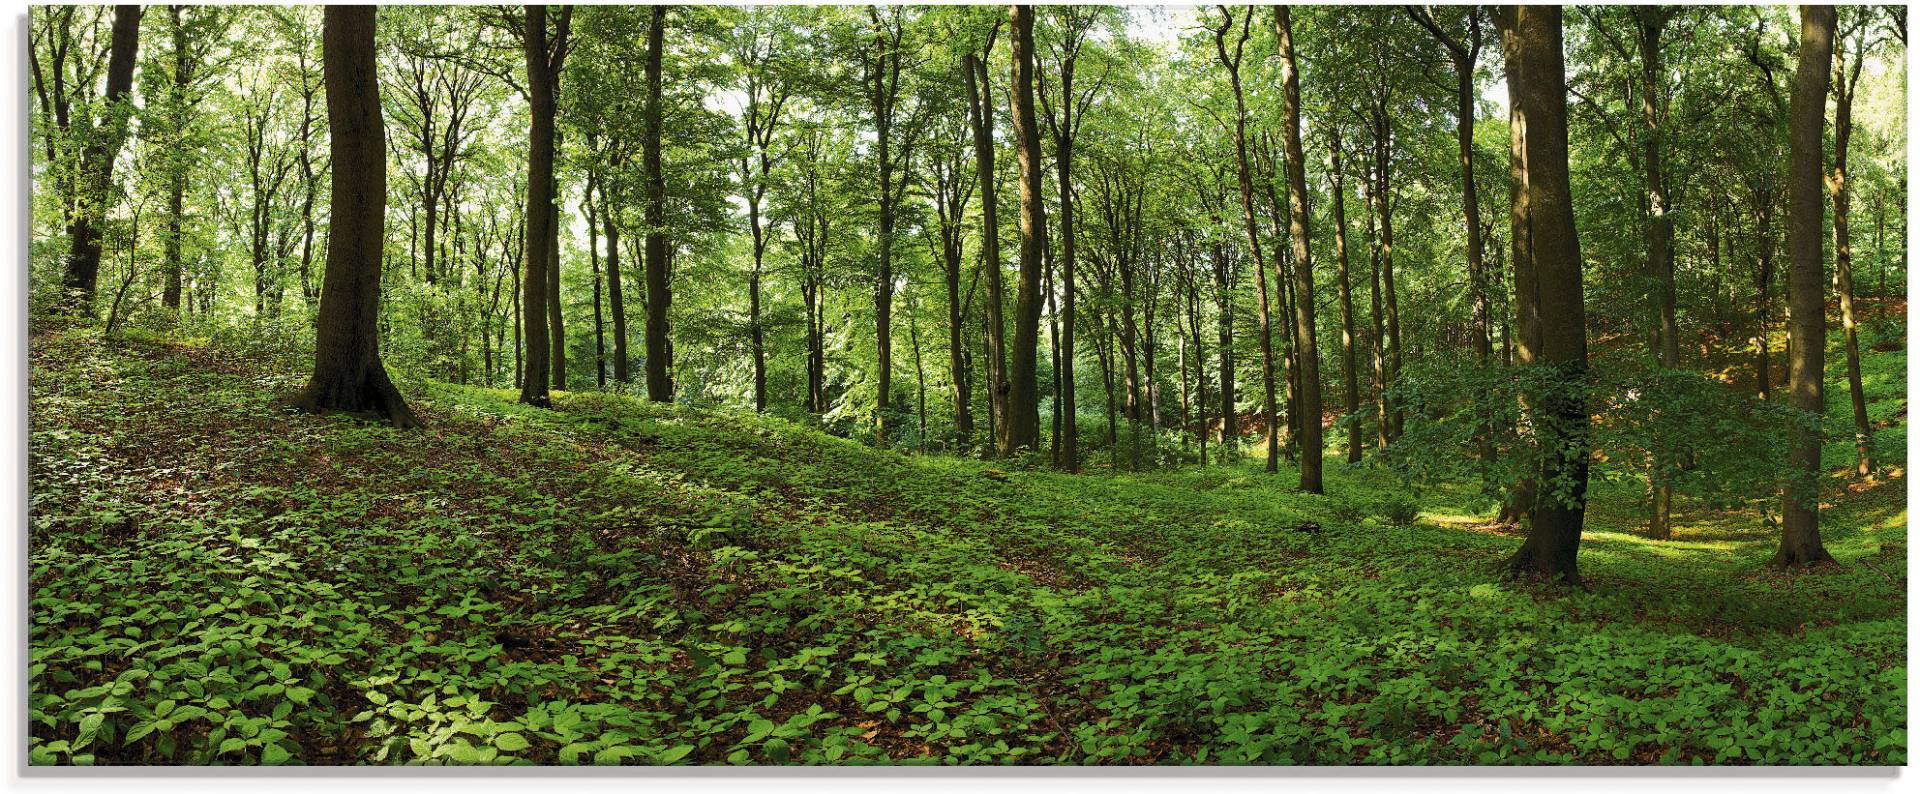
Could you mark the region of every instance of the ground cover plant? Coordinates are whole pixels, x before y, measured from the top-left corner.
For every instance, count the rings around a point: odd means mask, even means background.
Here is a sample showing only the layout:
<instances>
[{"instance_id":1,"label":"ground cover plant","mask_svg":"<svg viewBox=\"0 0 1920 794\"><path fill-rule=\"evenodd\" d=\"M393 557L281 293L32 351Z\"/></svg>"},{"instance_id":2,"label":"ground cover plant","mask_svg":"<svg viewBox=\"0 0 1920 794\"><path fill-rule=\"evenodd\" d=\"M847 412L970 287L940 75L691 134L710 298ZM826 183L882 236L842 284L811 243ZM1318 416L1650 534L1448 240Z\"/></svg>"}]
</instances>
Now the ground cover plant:
<instances>
[{"instance_id":1,"label":"ground cover plant","mask_svg":"<svg viewBox=\"0 0 1920 794\"><path fill-rule=\"evenodd\" d=\"M61 5L29 13L27 711L30 764L1900 765L1906 763L1906 19L1904 6L104 6Z\"/></svg>"},{"instance_id":2,"label":"ground cover plant","mask_svg":"<svg viewBox=\"0 0 1920 794\"><path fill-rule=\"evenodd\" d=\"M1900 477L1833 496L1825 535L1841 566L1806 575L1766 569L1773 537L1757 509L1681 511L1674 541L1641 538L1626 492L1600 493L1582 552L1588 591L1504 580L1495 570L1518 540L1469 508L1470 489L1422 492L1418 517L1402 527L1388 513L1401 484L1378 471L1333 469L1327 496L1295 494L1254 465L1164 472L1072 475L876 450L782 420L591 394L563 394L552 411L525 407L504 390L433 383L408 397L428 426L419 432L299 413L275 401L299 381L270 357L144 336L101 345L96 329L64 328L36 335L33 361L31 758L46 763L1737 763L1904 763L1906 518ZM1869 356L1875 370L1905 366L1896 352Z\"/></svg>"}]
</instances>

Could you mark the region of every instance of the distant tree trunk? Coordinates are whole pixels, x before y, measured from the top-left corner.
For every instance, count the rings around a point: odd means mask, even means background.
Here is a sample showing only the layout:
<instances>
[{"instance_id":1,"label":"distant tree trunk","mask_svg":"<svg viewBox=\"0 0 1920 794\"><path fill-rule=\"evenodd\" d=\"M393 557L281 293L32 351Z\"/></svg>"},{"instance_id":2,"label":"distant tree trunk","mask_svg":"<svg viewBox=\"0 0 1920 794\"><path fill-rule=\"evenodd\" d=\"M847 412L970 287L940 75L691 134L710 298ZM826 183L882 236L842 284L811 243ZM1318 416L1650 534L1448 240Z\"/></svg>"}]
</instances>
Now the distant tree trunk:
<instances>
[{"instance_id":1,"label":"distant tree trunk","mask_svg":"<svg viewBox=\"0 0 1920 794\"><path fill-rule=\"evenodd\" d=\"M1347 459L1350 464L1363 461L1363 428L1359 413L1360 401L1355 344L1356 331L1354 317L1349 262L1345 206L1345 179L1342 144L1339 127L1336 123L1328 128L1331 156L1330 171L1332 198L1332 218L1335 228L1336 280L1341 313L1342 343L1342 371L1345 399L1345 420L1348 424Z\"/></svg>"},{"instance_id":2,"label":"distant tree trunk","mask_svg":"<svg viewBox=\"0 0 1920 794\"><path fill-rule=\"evenodd\" d=\"M1376 187L1374 195L1380 235L1378 241L1380 286L1385 314L1385 339L1382 345L1386 364L1386 378L1382 387L1397 384L1402 368L1402 340L1394 274L1394 242L1392 220L1392 132L1385 97L1378 97L1373 103L1373 119L1375 131L1375 171ZM1389 441L1397 439L1401 433L1404 411L1389 398L1382 395L1387 424L1386 435Z\"/></svg>"},{"instance_id":3,"label":"distant tree trunk","mask_svg":"<svg viewBox=\"0 0 1920 794\"><path fill-rule=\"evenodd\" d=\"M965 341L966 308L962 302L960 288L962 260L960 218L945 210L951 199L943 195L941 235L944 284L946 291L948 314L949 372L955 427L956 450L965 453L971 449L973 430L972 411L970 403L971 385ZM959 173L945 173L946 177L957 182L963 178ZM958 192L958 186L949 186L945 192ZM968 302L972 299L970 287Z\"/></svg>"},{"instance_id":4,"label":"distant tree trunk","mask_svg":"<svg viewBox=\"0 0 1920 794\"><path fill-rule=\"evenodd\" d=\"M106 121L92 132L82 157L79 184L83 192L76 212L69 218L68 231L72 245L61 284L66 292L62 305L73 314L91 316L102 252L99 225L105 217L113 188L112 173L114 162L126 138L130 107L124 110L120 106L130 95L143 5L120 5L115 7L105 94L100 98Z\"/></svg>"},{"instance_id":5,"label":"distant tree trunk","mask_svg":"<svg viewBox=\"0 0 1920 794\"><path fill-rule=\"evenodd\" d=\"M1833 559L1820 541L1818 513L1821 435L1817 422L1824 413L1823 375L1825 346L1823 253L1821 236L1824 211L1821 193L1824 111L1829 86L1836 12L1833 6L1802 6L1799 60L1793 86L1789 119L1789 224L1790 384L1793 407L1813 416L1815 424L1794 423L1788 461L1795 472L1783 492L1783 536L1774 564L1784 567L1819 563Z\"/></svg>"},{"instance_id":6,"label":"distant tree trunk","mask_svg":"<svg viewBox=\"0 0 1920 794\"><path fill-rule=\"evenodd\" d=\"M889 441L888 423L892 399L892 318L895 275L893 257L894 238L901 187L907 182L903 175L896 182L896 171L902 171L901 162L907 158L908 151L895 151L895 115L901 86L903 29L896 17L890 31L882 21L880 11L875 7L869 10L874 24L873 52L863 79L874 120L878 184L878 266L873 291L876 323L876 385L874 427L876 443L883 446Z\"/></svg>"},{"instance_id":7,"label":"distant tree trunk","mask_svg":"<svg viewBox=\"0 0 1920 794\"><path fill-rule=\"evenodd\" d=\"M664 31L667 6L652 6L647 43L645 73L647 95L644 108L643 161L647 193L645 202L646 356L647 397L654 402L671 402L673 398L669 314L671 304L670 277L665 228L665 192L662 171L662 129L661 110Z\"/></svg>"},{"instance_id":8,"label":"distant tree trunk","mask_svg":"<svg viewBox=\"0 0 1920 794\"><path fill-rule=\"evenodd\" d=\"M162 305L178 314L180 309L184 265L182 247L184 216L184 199L189 169L184 161L190 148L185 143L187 119L188 90L193 66L189 53L188 31L183 19L183 5L168 5L170 27L174 52L174 71L171 87L172 119L179 146L167 168L168 209L167 232L164 248L165 265Z\"/></svg>"},{"instance_id":9,"label":"distant tree trunk","mask_svg":"<svg viewBox=\"0 0 1920 794\"><path fill-rule=\"evenodd\" d=\"M1847 365L1847 378L1855 430L1856 474L1864 479L1872 474L1870 443L1872 430L1866 407L1861 373L1855 309L1854 271L1850 232L1851 191L1847 162L1852 126L1852 107L1866 54L1863 34L1850 52L1841 41L1835 51L1839 75L1833 85L1835 102L1834 157L1832 173L1828 181L1833 207L1833 247Z\"/></svg>"},{"instance_id":10,"label":"distant tree trunk","mask_svg":"<svg viewBox=\"0 0 1920 794\"><path fill-rule=\"evenodd\" d=\"M547 312L551 345L552 387L558 390L567 390L566 338L562 313L560 235L560 200L558 180L553 182L554 194L550 203L552 217L547 237L549 265L547 270L548 286L548 307ZM556 133L555 140L557 150L561 136Z\"/></svg>"},{"instance_id":11,"label":"distant tree trunk","mask_svg":"<svg viewBox=\"0 0 1920 794\"><path fill-rule=\"evenodd\" d=\"M1300 489L1309 493L1323 493L1322 462L1323 455L1321 389L1317 347L1310 222L1304 166L1305 156L1300 137L1300 92L1289 7L1275 6L1274 12L1282 70L1284 115L1283 137L1289 193L1289 230L1292 241L1294 284L1294 316L1299 387L1298 394L1300 425Z\"/></svg>"},{"instance_id":12,"label":"distant tree trunk","mask_svg":"<svg viewBox=\"0 0 1920 794\"><path fill-rule=\"evenodd\" d=\"M1755 275L1756 293L1755 315L1756 323L1756 357L1755 368L1757 395L1761 401L1769 400L1771 395L1770 346L1769 326L1771 318L1771 288L1775 273L1774 260L1775 247L1772 235L1773 206L1774 194L1769 184L1752 190L1756 216L1756 231L1755 246L1757 250Z\"/></svg>"},{"instance_id":13,"label":"distant tree trunk","mask_svg":"<svg viewBox=\"0 0 1920 794\"><path fill-rule=\"evenodd\" d=\"M1019 161L1021 217L1021 264L1014 329L1012 370L1009 377L1008 415L1001 455L1011 455L1018 451L1036 449L1039 441L1037 354L1040 313L1043 296L1039 293L1046 246L1042 180L1044 173L1035 111L1033 13L1032 6L1016 5L1011 9L1013 70L1012 116Z\"/></svg>"},{"instance_id":14,"label":"distant tree trunk","mask_svg":"<svg viewBox=\"0 0 1920 794\"><path fill-rule=\"evenodd\" d=\"M1368 169L1367 203L1368 209L1366 234L1369 254L1370 300L1370 331L1368 339L1372 375L1371 382L1371 396L1374 404L1376 448L1384 450L1391 440L1391 422L1385 390L1389 382L1385 351L1386 339L1381 286L1381 266L1382 248L1378 240L1377 227L1379 202L1374 198L1379 185L1372 175L1372 169L1378 164L1370 163Z\"/></svg>"},{"instance_id":15,"label":"distant tree trunk","mask_svg":"<svg viewBox=\"0 0 1920 794\"><path fill-rule=\"evenodd\" d=\"M627 329L623 287L619 258L620 242L617 203L606 183L602 182L600 186L601 204L600 213L607 242L605 265L609 306L613 337L613 354L612 367L614 382L623 384L630 382Z\"/></svg>"},{"instance_id":16,"label":"distant tree trunk","mask_svg":"<svg viewBox=\"0 0 1920 794\"><path fill-rule=\"evenodd\" d=\"M1005 427L1007 383L1004 343L1004 290L1001 264L993 133L993 104L989 71L984 61L990 56L993 38L990 34L985 50L977 55L969 53L963 60L973 137L976 166L982 203L981 222L982 267L985 272L986 294L984 317L989 423L995 441L986 448L1006 445L1000 433Z\"/></svg>"},{"instance_id":17,"label":"distant tree trunk","mask_svg":"<svg viewBox=\"0 0 1920 794\"><path fill-rule=\"evenodd\" d=\"M1542 492L1533 500L1528 538L1507 565L1516 575L1544 575L1579 585L1577 554L1583 526L1589 452L1587 409L1582 394L1587 371L1581 257L1575 228L1567 162L1566 95L1560 7L1551 6L1510 6L1501 13L1502 42L1519 83L1509 87L1525 150L1516 216L1525 219L1531 294L1522 296L1547 323L1541 323L1537 346L1523 339L1522 360L1551 370L1550 383L1532 396L1533 417L1545 455L1541 470Z\"/></svg>"},{"instance_id":18,"label":"distant tree trunk","mask_svg":"<svg viewBox=\"0 0 1920 794\"><path fill-rule=\"evenodd\" d=\"M1266 472L1277 472L1279 454L1278 445L1276 382L1270 318L1271 314L1265 271L1265 262L1254 205L1246 138L1246 113L1239 73L1244 45L1248 37L1252 9L1248 8L1242 20L1242 28L1232 54L1228 54L1226 38L1233 25L1232 13L1222 6L1227 18L1222 27L1214 30L1214 39L1218 58L1227 71L1235 98L1234 137L1239 190L1244 223L1254 263L1260 325L1264 388L1264 421L1266 437Z\"/></svg>"},{"instance_id":19,"label":"distant tree trunk","mask_svg":"<svg viewBox=\"0 0 1920 794\"><path fill-rule=\"evenodd\" d=\"M1214 269L1219 352L1220 395L1222 418L1220 436L1221 450L1219 454L1224 460L1230 455L1231 445L1239 436L1236 406L1236 371L1233 351L1232 274L1231 262L1222 244L1215 240L1211 246Z\"/></svg>"},{"instance_id":20,"label":"distant tree trunk","mask_svg":"<svg viewBox=\"0 0 1920 794\"><path fill-rule=\"evenodd\" d=\"M547 42L547 6L527 6L523 40L526 51L526 90L530 123L526 137L526 233L521 239L527 250L520 280L520 323L524 328L524 367L520 376L520 402L544 409L552 405L553 366L548 362L554 346L547 336L549 273L556 272L551 242L559 236L553 204L553 98L566 48L566 34L572 22L572 6L563 6L551 48ZM337 174L341 163L333 163Z\"/></svg>"},{"instance_id":21,"label":"distant tree trunk","mask_svg":"<svg viewBox=\"0 0 1920 794\"><path fill-rule=\"evenodd\" d=\"M333 230L316 328L315 366L311 380L295 403L313 412L374 413L403 429L418 424L414 415L390 380L379 357L378 328L386 187L386 146L375 61L375 6L328 6L324 16L323 51L332 162L331 214Z\"/></svg>"},{"instance_id":22,"label":"distant tree trunk","mask_svg":"<svg viewBox=\"0 0 1920 794\"><path fill-rule=\"evenodd\" d=\"M602 294L603 290L600 264L597 217L594 206L595 176L589 171L586 188L582 192L588 230L590 262L593 282L593 310L594 314L596 381L597 386L604 389L607 381L607 364Z\"/></svg>"},{"instance_id":23,"label":"distant tree trunk","mask_svg":"<svg viewBox=\"0 0 1920 794\"><path fill-rule=\"evenodd\" d=\"M1654 313L1653 347L1662 368L1676 369L1680 366L1677 328L1672 203L1666 187L1663 144L1665 107L1660 94L1667 80L1663 66L1661 37L1671 12L1658 6L1637 6L1633 9L1641 64L1640 98L1645 129L1641 141L1641 161L1646 192L1648 269L1651 278ZM1648 536L1659 541L1671 538L1672 485L1657 481L1652 484ZM1665 468L1665 461L1656 455L1654 468Z\"/></svg>"}]
</instances>

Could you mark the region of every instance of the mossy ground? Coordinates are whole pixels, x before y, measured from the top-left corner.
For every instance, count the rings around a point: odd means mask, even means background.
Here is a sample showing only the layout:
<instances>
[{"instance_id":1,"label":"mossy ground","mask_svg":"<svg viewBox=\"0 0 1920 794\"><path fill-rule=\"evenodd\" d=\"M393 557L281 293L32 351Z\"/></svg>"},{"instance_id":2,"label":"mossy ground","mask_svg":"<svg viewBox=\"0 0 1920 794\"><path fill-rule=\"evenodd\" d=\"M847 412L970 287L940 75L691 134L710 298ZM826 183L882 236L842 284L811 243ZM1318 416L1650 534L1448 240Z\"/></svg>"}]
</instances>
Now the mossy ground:
<instances>
[{"instance_id":1,"label":"mossy ground","mask_svg":"<svg viewBox=\"0 0 1920 794\"><path fill-rule=\"evenodd\" d=\"M34 763L783 763L1658 763L1903 764L1906 760L1904 350L1868 352L1868 385L1887 461L1869 486L1846 478L1851 439L1836 440L1822 533L1839 566L1794 574L1765 567L1776 541L1762 508L1710 512L1680 503L1672 542L1639 538L1638 494L1623 485L1597 487L1580 559L1590 591L1502 581L1496 568L1519 540L1448 489L1418 493L1422 518L1409 528L1336 518L1336 502L1375 503L1404 489L1381 471L1330 467L1328 497L1302 495L1253 466L1074 476L878 450L776 419L650 404L618 396L561 392L552 412L515 405L512 392L430 383L409 394L427 427L409 432L294 412L275 400L299 386L298 362L148 337L107 343L87 329L42 329L32 348L30 753Z\"/></svg>"}]
</instances>

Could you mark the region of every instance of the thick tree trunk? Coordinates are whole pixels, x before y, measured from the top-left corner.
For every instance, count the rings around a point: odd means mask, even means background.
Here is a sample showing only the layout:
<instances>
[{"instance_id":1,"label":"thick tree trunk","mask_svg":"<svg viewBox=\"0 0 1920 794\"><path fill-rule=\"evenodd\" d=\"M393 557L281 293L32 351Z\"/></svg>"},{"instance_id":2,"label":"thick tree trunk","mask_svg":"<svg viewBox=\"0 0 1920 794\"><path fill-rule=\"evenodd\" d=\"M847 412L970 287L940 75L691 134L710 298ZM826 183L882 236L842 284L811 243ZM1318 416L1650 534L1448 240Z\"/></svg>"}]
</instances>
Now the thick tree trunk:
<instances>
[{"instance_id":1,"label":"thick tree trunk","mask_svg":"<svg viewBox=\"0 0 1920 794\"><path fill-rule=\"evenodd\" d=\"M538 407L550 407L552 341L549 336L550 275L554 270L552 239L556 239L554 195L555 113L556 64L549 47L546 6L530 5L526 7L524 26L524 48L527 65L530 112L526 224L523 240L525 250L520 312L524 331L524 355L520 401ZM563 48L571 12L562 11L556 44Z\"/></svg>"},{"instance_id":2,"label":"thick tree trunk","mask_svg":"<svg viewBox=\"0 0 1920 794\"><path fill-rule=\"evenodd\" d=\"M1673 241L1674 233L1671 199L1666 189L1663 142L1664 105L1659 95L1666 81L1662 60L1661 37L1669 12L1658 6L1636 6L1633 11L1638 31L1637 40L1641 58L1641 80L1640 91L1644 129L1641 158L1648 216L1646 231L1647 259L1654 312L1652 346L1662 368L1677 369L1679 364ZM1671 537L1671 509L1673 493L1671 485L1657 481L1651 484L1648 537L1661 541ZM1665 469L1665 461L1656 455L1654 469Z\"/></svg>"},{"instance_id":3,"label":"thick tree trunk","mask_svg":"<svg viewBox=\"0 0 1920 794\"><path fill-rule=\"evenodd\" d=\"M645 69L646 91L644 114L643 163L647 192L645 205L646 355L647 398L656 402L671 402L673 398L669 313L672 299L666 237L664 228L665 194L662 172L662 131L661 110L664 31L667 6L653 6L649 25Z\"/></svg>"},{"instance_id":4,"label":"thick tree trunk","mask_svg":"<svg viewBox=\"0 0 1920 794\"><path fill-rule=\"evenodd\" d=\"M1773 563L1782 567L1820 563L1832 559L1820 540L1818 507L1822 434L1816 421L1824 414L1823 376L1825 344L1822 234L1824 209L1821 193L1824 111L1829 85L1836 11L1832 6L1802 6L1799 60L1792 91L1789 121L1789 292L1790 386L1793 407L1812 416L1815 424L1794 424L1788 461L1794 472L1782 495L1784 517L1782 543Z\"/></svg>"},{"instance_id":5,"label":"thick tree trunk","mask_svg":"<svg viewBox=\"0 0 1920 794\"><path fill-rule=\"evenodd\" d=\"M378 323L386 189L386 148L375 59L375 6L330 6L325 9L323 41L324 69L331 136L333 230L316 328L315 366L311 380L296 401L305 410L379 415L402 429L418 423L385 371L379 355Z\"/></svg>"},{"instance_id":6,"label":"thick tree trunk","mask_svg":"<svg viewBox=\"0 0 1920 794\"><path fill-rule=\"evenodd\" d=\"M1037 353L1040 314L1043 297L1040 292L1046 245L1042 179L1044 174L1035 109L1033 7L1015 4L1011 9L1013 70L1012 120L1017 146L1020 179L1021 233L1021 257L1008 400L1008 414L1001 454L1008 455L1037 448L1039 440Z\"/></svg>"},{"instance_id":7,"label":"thick tree trunk","mask_svg":"<svg viewBox=\"0 0 1920 794\"><path fill-rule=\"evenodd\" d=\"M113 187L112 174L114 162L125 140L131 108L121 108L131 91L143 5L120 5L115 7L105 93L100 100L105 121L92 134L89 144L83 154L79 185L83 193L68 225L71 247L63 277L63 307L74 315L91 316L102 252L99 225L105 218Z\"/></svg>"},{"instance_id":8,"label":"thick tree trunk","mask_svg":"<svg viewBox=\"0 0 1920 794\"><path fill-rule=\"evenodd\" d=\"M1322 462L1323 457L1321 388L1317 347L1310 222L1304 166L1305 157L1300 136L1300 91L1289 8L1277 5L1274 11L1283 79L1284 128L1283 137L1289 194L1289 230L1292 241L1294 288L1295 359L1297 363L1300 466L1300 488L1307 493L1323 493Z\"/></svg>"},{"instance_id":9,"label":"thick tree trunk","mask_svg":"<svg viewBox=\"0 0 1920 794\"><path fill-rule=\"evenodd\" d=\"M1540 480L1545 486L1532 502L1529 536L1507 565L1515 575L1543 575L1579 585L1577 554L1583 527L1589 453L1588 416L1583 395L1587 364L1581 258L1574 221L1567 161L1566 96L1560 8L1551 6L1509 6L1501 16L1503 46L1519 80L1509 87L1524 148L1521 205L1514 210L1527 226L1532 293L1521 300L1531 300L1538 317L1552 319L1539 325L1538 346L1525 345L1522 358L1550 373L1547 384L1530 397L1544 455Z\"/></svg>"}]
</instances>

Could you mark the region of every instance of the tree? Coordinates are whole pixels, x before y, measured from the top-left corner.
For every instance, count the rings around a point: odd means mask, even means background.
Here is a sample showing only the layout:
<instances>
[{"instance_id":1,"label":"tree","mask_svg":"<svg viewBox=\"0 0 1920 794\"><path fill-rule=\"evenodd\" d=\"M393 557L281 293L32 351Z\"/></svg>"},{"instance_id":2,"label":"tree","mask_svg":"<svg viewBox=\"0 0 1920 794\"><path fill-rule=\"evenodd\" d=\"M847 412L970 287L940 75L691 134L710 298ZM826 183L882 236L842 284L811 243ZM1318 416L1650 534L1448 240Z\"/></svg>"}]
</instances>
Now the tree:
<instances>
[{"instance_id":1,"label":"tree","mask_svg":"<svg viewBox=\"0 0 1920 794\"><path fill-rule=\"evenodd\" d=\"M67 309L78 314L91 314L102 253L99 225L104 217L112 191L114 162L125 140L130 112L130 96L143 6L119 4L114 11L106 89L102 97L104 118L94 128L76 130L86 142L80 165L78 206L69 219L68 229L71 245L62 284L67 293L64 299Z\"/></svg>"},{"instance_id":2,"label":"tree","mask_svg":"<svg viewBox=\"0 0 1920 794\"><path fill-rule=\"evenodd\" d=\"M375 414L402 429L417 425L417 419L387 375L380 356L378 326L387 181L386 141L375 58L375 6L329 6L324 10L323 61L333 164L331 198L332 238L328 251L317 323L313 377L295 403L309 411Z\"/></svg>"},{"instance_id":3,"label":"tree","mask_svg":"<svg viewBox=\"0 0 1920 794\"><path fill-rule=\"evenodd\" d=\"M1286 6L1276 6L1274 11L1283 78L1284 126L1283 135L1289 198L1289 230L1292 242L1294 288L1295 358L1298 367L1300 432L1300 488L1308 493L1323 493L1322 464L1323 450L1319 364L1316 336L1315 303L1311 256L1311 235L1303 150L1300 134L1300 91L1290 11Z\"/></svg>"},{"instance_id":4,"label":"tree","mask_svg":"<svg viewBox=\"0 0 1920 794\"><path fill-rule=\"evenodd\" d=\"M1276 473L1279 457L1276 386L1265 259L1259 237L1259 225L1255 214L1251 172L1248 160L1246 135L1247 115L1240 75L1245 44L1249 37L1253 11L1249 8L1240 20L1240 30L1230 55L1226 41L1235 24L1233 11L1226 6L1220 6L1224 18L1219 28L1210 28L1219 62L1226 69L1234 98L1234 116L1232 129L1242 213L1251 254L1257 291L1264 383L1264 419L1266 438L1266 471Z\"/></svg>"},{"instance_id":5,"label":"tree","mask_svg":"<svg viewBox=\"0 0 1920 794\"><path fill-rule=\"evenodd\" d=\"M672 296L669 285L671 273L665 227L665 189L662 168L662 66L667 6L655 6L651 9L645 70L647 99L644 113L643 156L646 195L645 200L646 362L647 397L654 402L672 402L673 392L669 312Z\"/></svg>"},{"instance_id":6,"label":"tree","mask_svg":"<svg viewBox=\"0 0 1920 794\"><path fill-rule=\"evenodd\" d=\"M1056 62L1058 99L1047 88L1044 69L1039 74L1038 98L1047 129L1053 139L1059 198L1058 226L1061 297L1058 376L1061 390L1057 398L1061 418L1058 443L1062 458L1055 464L1069 472L1079 471L1074 372L1076 230L1074 216L1076 202L1072 170L1075 142L1087 109L1097 93L1104 78L1076 93L1074 84L1077 64L1100 11L1093 6L1059 6L1058 34L1051 43Z\"/></svg>"},{"instance_id":7,"label":"tree","mask_svg":"<svg viewBox=\"0 0 1920 794\"><path fill-rule=\"evenodd\" d=\"M767 410L767 379L765 330L762 319L762 287L765 255L770 241L770 230L763 225L762 209L773 168L781 155L772 148L792 86L779 71L784 68L779 28L789 21L757 9L749 13L746 24L736 29L733 57L743 72L746 104L742 116L747 152L738 163L739 175L748 208L752 268L748 276L749 314L749 341L753 362L753 401L756 412Z\"/></svg>"},{"instance_id":8,"label":"tree","mask_svg":"<svg viewBox=\"0 0 1920 794\"><path fill-rule=\"evenodd\" d=\"M1784 567L1816 564L1833 560L1820 539L1818 509L1821 442L1819 422L1824 413L1823 378L1825 355L1824 275L1822 237L1824 214L1822 193L1824 111L1829 87L1836 13L1832 6L1802 6L1798 64L1793 83L1789 117L1789 307L1789 375L1792 406L1807 414L1807 420L1792 427L1789 462L1793 469L1783 493L1782 541L1773 564Z\"/></svg>"},{"instance_id":9,"label":"tree","mask_svg":"<svg viewBox=\"0 0 1920 794\"><path fill-rule=\"evenodd\" d=\"M979 51L966 53L962 60L974 147L974 159L981 198L981 269L985 276L984 334L986 350L987 391L990 425L995 432L995 440L987 449L1006 448L1004 433L1008 427L1006 400L1009 388L1006 376L1003 268L1001 262L993 133L994 104L991 88L991 73L987 66L1001 23L996 19Z\"/></svg>"},{"instance_id":10,"label":"tree","mask_svg":"<svg viewBox=\"0 0 1920 794\"><path fill-rule=\"evenodd\" d=\"M1833 208L1832 228L1836 283L1842 319L1848 388L1855 431L1856 473L1863 478L1872 475L1870 441L1872 432L1862 381L1855 307L1854 260L1850 231L1852 196L1849 180L1848 158L1853 129L1852 114L1864 62L1870 51L1871 19L1862 8L1848 10L1853 22L1834 44L1834 60L1838 74L1832 86L1835 107L1834 122L1833 166L1827 181Z\"/></svg>"},{"instance_id":11,"label":"tree","mask_svg":"<svg viewBox=\"0 0 1920 794\"><path fill-rule=\"evenodd\" d=\"M1567 154L1565 67L1559 6L1508 6L1496 15L1507 65L1516 157L1515 222L1516 254L1524 253L1525 280L1515 276L1518 298L1532 318L1551 318L1551 322L1536 321L1537 332L1522 335L1518 359L1538 370L1529 399L1542 457L1537 494L1532 501L1528 536L1507 566L1516 575L1540 575L1580 584L1577 556L1584 520L1589 451L1588 424L1584 395L1587 360L1581 256L1572 207Z\"/></svg>"},{"instance_id":12,"label":"tree","mask_svg":"<svg viewBox=\"0 0 1920 794\"><path fill-rule=\"evenodd\" d=\"M550 37L545 5L528 5L521 30L525 54L530 115L524 273L521 280L525 355L520 401L537 407L549 407L551 378L549 326L541 311L550 304L550 270L557 267L554 257L558 232L554 180L556 93L559 73L568 49L572 6L562 6Z\"/></svg>"},{"instance_id":13,"label":"tree","mask_svg":"<svg viewBox=\"0 0 1920 794\"><path fill-rule=\"evenodd\" d=\"M1009 378L1008 413L1000 453L1007 456L1037 448L1039 439L1037 353L1041 300L1041 278L1046 248L1046 221L1043 202L1043 175L1039 132L1035 110L1035 53L1032 6L1013 5L1011 11L1013 72L1012 121L1017 147L1020 181L1020 272L1015 316L1011 374Z\"/></svg>"}]
</instances>

